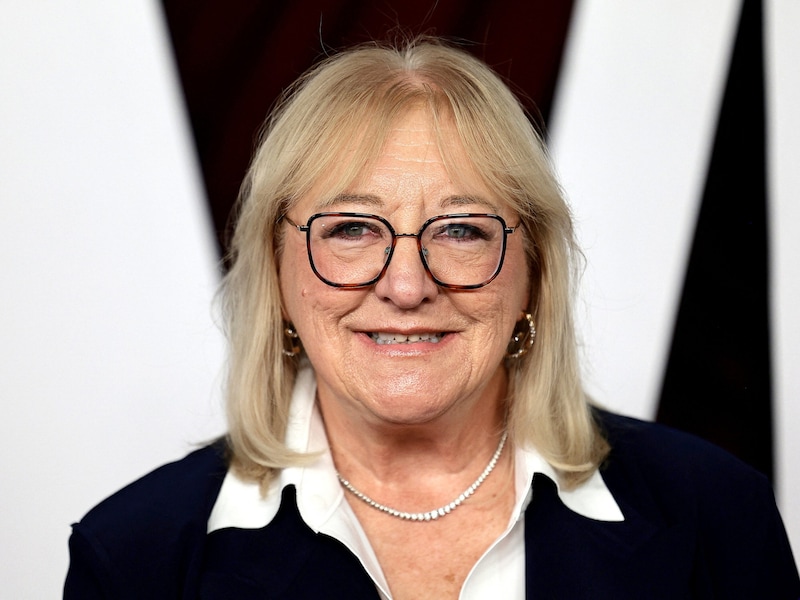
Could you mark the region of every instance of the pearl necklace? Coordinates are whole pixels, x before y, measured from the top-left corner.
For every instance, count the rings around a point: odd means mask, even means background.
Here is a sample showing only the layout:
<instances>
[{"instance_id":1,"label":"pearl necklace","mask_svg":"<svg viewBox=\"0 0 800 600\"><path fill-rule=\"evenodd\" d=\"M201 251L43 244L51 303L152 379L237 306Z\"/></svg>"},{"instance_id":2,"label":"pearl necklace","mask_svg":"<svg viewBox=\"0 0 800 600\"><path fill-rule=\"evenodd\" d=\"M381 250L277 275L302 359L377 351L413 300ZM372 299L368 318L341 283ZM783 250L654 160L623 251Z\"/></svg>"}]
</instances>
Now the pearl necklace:
<instances>
[{"instance_id":1,"label":"pearl necklace","mask_svg":"<svg viewBox=\"0 0 800 600\"><path fill-rule=\"evenodd\" d=\"M507 431L505 431L494 454L487 466L475 482L474 482L461 494L453 501L437 509L422 513L411 513L398 510L379 503L375 501L357 489L336 470L336 474L342 486L351 493L371 507L390 515L404 520L415 521L432 521L445 516L458 507L478 489L495 467L502 453L507 437Z\"/></svg>"}]
</instances>

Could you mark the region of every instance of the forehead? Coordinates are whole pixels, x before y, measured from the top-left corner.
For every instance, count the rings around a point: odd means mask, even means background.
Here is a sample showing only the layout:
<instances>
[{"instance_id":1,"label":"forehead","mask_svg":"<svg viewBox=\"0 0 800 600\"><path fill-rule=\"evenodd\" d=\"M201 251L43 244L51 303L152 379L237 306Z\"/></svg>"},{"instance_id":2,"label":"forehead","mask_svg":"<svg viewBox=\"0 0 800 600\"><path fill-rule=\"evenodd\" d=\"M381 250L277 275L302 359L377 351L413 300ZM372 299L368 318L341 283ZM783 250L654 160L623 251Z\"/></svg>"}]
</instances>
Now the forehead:
<instances>
[{"instance_id":1,"label":"forehead","mask_svg":"<svg viewBox=\"0 0 800 600\"><path fill-rule=\"evenodd\" d=\"M463 145L461 141L451 118L445 117L437 120L431 112L420 107L416 107L396 118L388 129L385 141L381 153L381 157L391 156L396 154L416 160L437 164L442 162L442 148L451 148L455 151L463 150Z\"/></svg>"},{"instance_id":2,"label":"forehead","mask_svg":"<svg viewBox=\"0 0 800 600\"><path fill-rule=\"evenodd\" d=\"M422 204L441 210L455 212L461 207L473 206L472 210L499 212L501 201L489 188L471 160L450 118L438 118L428 110L418 106L396 118L384 132L379 146L373 146L373 154L365 155L363 146L352 142L331 162L321 178L304 199L303 204L312 204L312 210L335 210L345 204L372 210L383 209L400 201L410 204ZM371 137L367 131L358 136L362 140Z\"/></svg>"}]
</instances>

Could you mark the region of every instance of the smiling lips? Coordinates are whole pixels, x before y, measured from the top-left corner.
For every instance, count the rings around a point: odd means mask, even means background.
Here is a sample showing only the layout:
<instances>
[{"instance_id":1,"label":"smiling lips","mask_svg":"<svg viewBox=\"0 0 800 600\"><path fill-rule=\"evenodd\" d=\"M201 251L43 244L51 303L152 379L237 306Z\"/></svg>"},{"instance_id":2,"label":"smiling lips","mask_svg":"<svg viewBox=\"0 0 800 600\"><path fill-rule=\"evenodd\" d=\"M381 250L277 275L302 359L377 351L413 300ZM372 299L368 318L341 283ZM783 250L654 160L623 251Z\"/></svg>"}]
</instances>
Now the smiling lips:
<instances>
[{"instance_id":1,"label":"smiling lips","mask_svg":"<svg viewBox=\"0 0 800 600\"><path fill-rule=\"evenodd\" d=\"M397 344L403 344L421 342L438 343L444 337L445 333L425 333L406 335L398 333L373 332L369 334L372 340L380 345Z\"/></svg>"}]
</instances>

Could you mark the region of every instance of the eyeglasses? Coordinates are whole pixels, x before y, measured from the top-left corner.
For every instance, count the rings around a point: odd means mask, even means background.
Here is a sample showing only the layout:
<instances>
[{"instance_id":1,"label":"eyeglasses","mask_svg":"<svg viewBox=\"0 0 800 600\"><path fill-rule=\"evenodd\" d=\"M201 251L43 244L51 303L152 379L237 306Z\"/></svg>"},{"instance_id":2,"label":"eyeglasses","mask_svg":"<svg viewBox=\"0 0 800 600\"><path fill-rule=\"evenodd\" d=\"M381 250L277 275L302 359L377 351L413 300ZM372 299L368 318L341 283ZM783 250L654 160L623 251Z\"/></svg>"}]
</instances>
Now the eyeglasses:
<instances>
[{"instance_id":1,"label":"eyeglasses","mask_svg":"<svg viewBox=\"0 0 800 600\"><path fill-rule=\"evenodd\" d=\"M384 275L392 258L397 239L403 237L416 238L419 255L426 270L438 286L453 289L475 289L488 285L499 273L503 264L507 239L519 226L509 227L499 215L468 213L439 215L428 219L416 233L397 233L386 219L372 214L337 212L326 212L312 215L305 225L297 225L284 215L280 218L305 234L309 261L312 269L318 278L329 286L341 288L358 288L373 285Z\"/></svg>"}]
</instances>

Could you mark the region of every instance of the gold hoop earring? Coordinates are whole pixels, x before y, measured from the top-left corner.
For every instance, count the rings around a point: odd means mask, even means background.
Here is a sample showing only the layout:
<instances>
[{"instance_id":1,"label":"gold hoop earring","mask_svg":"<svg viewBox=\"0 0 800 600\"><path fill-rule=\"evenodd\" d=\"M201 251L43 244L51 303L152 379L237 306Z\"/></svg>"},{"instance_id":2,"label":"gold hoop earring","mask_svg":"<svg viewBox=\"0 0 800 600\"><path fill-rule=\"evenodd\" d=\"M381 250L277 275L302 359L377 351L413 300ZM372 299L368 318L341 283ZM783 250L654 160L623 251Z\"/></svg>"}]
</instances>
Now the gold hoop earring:
<instances>
[{"instance_id":1,"label":"gold hoop earring","mask_svg":"<svg viewBox=\"0 0 800 600\"><path fill-rule=\"evenodd\" d=\"M283 355L291 358L300 354L302 347L298 334L294 328L293 324L290 323L285 326L284 331L284 336L288 342L289 347L288 351L285 347L282 350Z\"/></svg>"},{"instance_id":2,"label":"gold hoop earring","mask_svg":"<svg viewBox=\"0 0 800 600\"><path fill-rule=\"evenodd\" d=\"M524 318L517 322L506 352L506 358L511 359L517 359L526 354L533 345L536 335L536 330L532 315L529 313L524 313Z\"/></svg>"}]
</instances>

